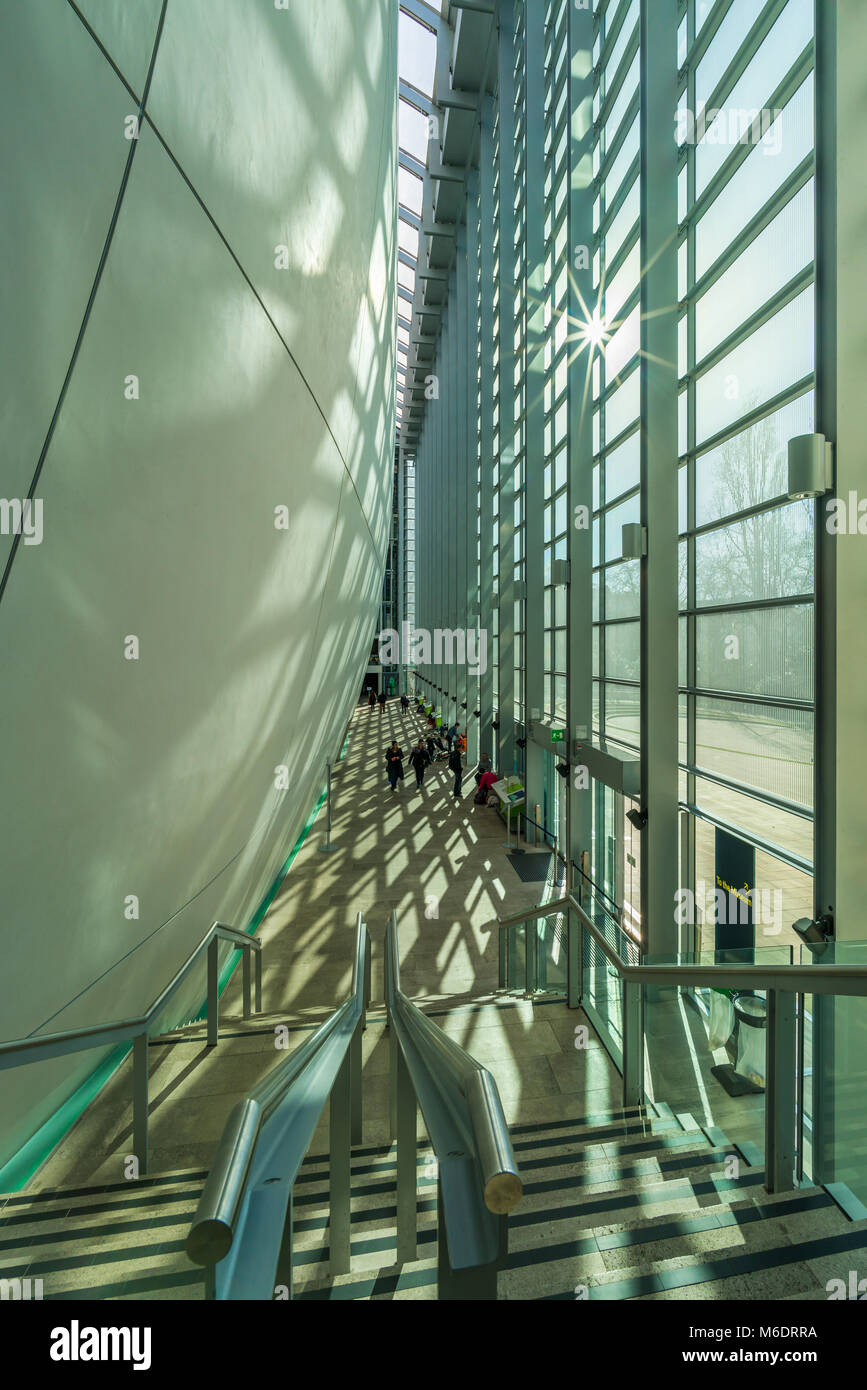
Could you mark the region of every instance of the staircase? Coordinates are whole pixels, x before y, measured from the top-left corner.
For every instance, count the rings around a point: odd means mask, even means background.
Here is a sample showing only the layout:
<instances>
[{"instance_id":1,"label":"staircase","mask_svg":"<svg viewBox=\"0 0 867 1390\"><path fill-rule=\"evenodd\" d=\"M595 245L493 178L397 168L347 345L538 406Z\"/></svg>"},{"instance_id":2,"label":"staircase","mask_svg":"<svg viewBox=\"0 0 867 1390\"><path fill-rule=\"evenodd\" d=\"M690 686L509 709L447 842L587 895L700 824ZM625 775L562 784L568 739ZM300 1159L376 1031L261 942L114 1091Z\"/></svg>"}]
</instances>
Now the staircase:
<instances>
[{"instance_id":1,"label":"staircase","mask_svg":"<svg viewBox=\"0 0 867 1390\"><path fill-rule=\"evenodd\" d=\"M823 1189L807 1188L774 1196L765 1193L761 1168L751 1167L718 1129L703 1130L690 1115L674 1116L661 1104L628 1110L597 1107L592 1101L606 1059L593 1047L587 1057L567 1048L576 1015L557 1002L544 1007L500 999L429 1012L451 1030L469 1013L484 1013L486 1025L529 1019L528 1039L539 1023L558 1028L569 1067L577 1070L590 1104L574 1091L534 1098L535 1119L510 1126L526 1194L511 1216L508 1264L499 1279L499 1297L506 1300L645 1299L827 1299L826 1281L856 1269L867 1275L867 1220L850 1222ZM0 1272L5 1279L43 1279L45 1299L203 1299L203 1272L188 1261L183 1245L207 1173L196 1169L141 1180L0 1197ZM433 1155L424 1139L418 1144L418 1259L395 1266L395 1153L390 1143L369 1144L353 1150L352 1273L332 1279L328 1271L328 1154L314 1154L304 1162L294 1195L295 1297L303 1300L436 1299L436 1179ZM370 1019L371 1052L388 1046L381 1020ZM385 1085L382 1066L368 1080ZM481 1058L497 1077L497 1062Z\"/></svg>"},{"instance_id":2,"label":"staircase","mask_svg":"<svg viewBox=\"0 0 867 1390\"><path fill-rule=\"evenodd\" d=\"M765 1300L795 1298L826 1299L825 1278L846 1276L857 1251L867 1268L867 1221L850 1223L825 1192L814 1187L772 1197L763 1190L763 1172L742 1165L738 1179L724 1176L734 1151L717 1131L712 1137L675 1119L636 1109L512 1126L513 1143L524 1181L525 1197L511 1217L509 1262L499 1281L499 1298L517 1300L617 1300L645 1298ZM419 1259L399 1269L394 1266L394 1164L389 1148L357 1149L353 1206L353 1273L334 1280L328 1278L323 1167L310 1169L308 1191L299 1188L296 1201L299 1259L295 1296L302 1299L436 1299L436 1207L432 1155L419 1146Z\"/></svg>"},{"instance_id":3,"label":"staircase","mask_svg":"<svg viewBox=\"0 0 867 1390\"><path fill-rule=\"evenodd\" d=\"M44 1300L204 1299L204 1272L189 1262L183 1245L207 1175L205 1171L192 1171L117 1183L10 1195L0 1199L0 1270L4 1279L42 1279Z\"/></svg>"}]
</instances>

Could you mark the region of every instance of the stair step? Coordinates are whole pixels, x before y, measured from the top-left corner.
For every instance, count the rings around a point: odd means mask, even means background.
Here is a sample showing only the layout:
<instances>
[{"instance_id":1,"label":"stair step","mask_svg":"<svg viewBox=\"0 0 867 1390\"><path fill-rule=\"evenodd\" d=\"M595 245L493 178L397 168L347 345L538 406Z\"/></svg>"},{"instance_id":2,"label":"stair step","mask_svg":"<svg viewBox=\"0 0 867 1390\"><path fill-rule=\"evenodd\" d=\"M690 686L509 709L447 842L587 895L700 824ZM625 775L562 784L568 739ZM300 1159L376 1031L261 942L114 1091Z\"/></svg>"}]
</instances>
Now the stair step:
<instances>
[{"instance_id":1,"label":"stair step","mask_svg":"<svg viewBox=\"0 0 867 1390\"><path fill-rule=\"evenodd\" d=\"M623 1275L590 1276L586 1281L589 1299L619 1300L657 1295L689 1298L692 1289L702 1298L747 1299L764 1300L807 1291L820 1283L805 1263L827 1256L848 1255L867 1250L867 1231L850 1232L803 1241L772 1245L768 1248L717 1256L708 1259L690 1258L676 1266L656 1269L652 1272L624 1271ZM574 1287L561 1287L561 1292L542 1295L545 1301L571 1299L575 1297ZM765 1279L756 1278L761 1274L771 1275Z\"/></svg>"}]
</instances>

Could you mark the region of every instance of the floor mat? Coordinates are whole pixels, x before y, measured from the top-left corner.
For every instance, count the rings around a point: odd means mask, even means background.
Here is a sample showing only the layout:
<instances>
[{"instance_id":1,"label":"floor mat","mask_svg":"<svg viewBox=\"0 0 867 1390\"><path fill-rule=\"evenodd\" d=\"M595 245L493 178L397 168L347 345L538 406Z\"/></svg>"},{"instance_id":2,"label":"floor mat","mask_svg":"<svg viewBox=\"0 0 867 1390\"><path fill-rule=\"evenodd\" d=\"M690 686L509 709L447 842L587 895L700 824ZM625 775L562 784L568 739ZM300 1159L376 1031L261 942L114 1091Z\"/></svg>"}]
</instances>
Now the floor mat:
<instances>
[{"instance_id":1,"label":"floor mat","mask_svg":"<svg viewBox=\"0 0 867 1390\"><path fill-rule=\"evenodd\" d=\"M549 853L518 854L509 854L508 857L521 881L527 883L547 881L552 857Z\"/></svg>"}]
</instances>

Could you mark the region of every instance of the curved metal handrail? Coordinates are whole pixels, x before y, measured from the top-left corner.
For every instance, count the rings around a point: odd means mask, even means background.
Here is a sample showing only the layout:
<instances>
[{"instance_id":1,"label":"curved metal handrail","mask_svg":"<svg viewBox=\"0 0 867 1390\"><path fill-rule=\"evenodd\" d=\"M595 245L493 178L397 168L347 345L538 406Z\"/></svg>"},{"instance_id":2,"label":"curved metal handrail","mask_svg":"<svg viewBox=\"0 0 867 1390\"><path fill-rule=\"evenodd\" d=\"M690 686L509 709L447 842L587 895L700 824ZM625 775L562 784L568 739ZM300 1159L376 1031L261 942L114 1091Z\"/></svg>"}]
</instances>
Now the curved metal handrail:
<instances>
[{"instance_id":1,"label":"curved metal handrail","mask_svg":"<svg viewBox=\"0 0 867 1390\"><path fill-rule=\"evenodd\" d=\"M391 913L386 934L385 994L388 1017L397 1053L396 1108L400 1105L400 1065L405 1066L413 1089L404 1088L403 1101L420 1107L436 1157L451 1271L495 1269L504 1254L505 1232L500 1223L522 1198L523 1189L496 1083L490 1073L403 994L401 989L396 913ZM402 1148L398 1132L398 1252L406 1254L415 1246L415 1125L404 1121L403 1134L413 1141ZM405 1173L403 1205L401 1201L401 1167Z\"/></svg>"},{"instance_id":2,"label":"curved metal handrail","mask_svg":"<svg viewBox=\"0 0 867 1390\"><path fill-rule=\"evenodd\" d=\"M185 1244L191 1262L208 1267L219 1266L212 1290L218 1298L271 1298L281 1254L291 1243L291 1189L326 1102L332 1096L332 1179L338 1145L334 1109L335 1084L342 1069L352 1064L352 1074L345 1072L348 1088L354 1141L360 1142L360 1039L370 995L370 938L362 914L358 912L351 991L346 1001L297 1049L275 1068L233 1109L226 1124ZM339 1194L342 1220L337 1221L332 1210L332 1273L349 1269L348 1117L342 1096L341 1103L346 1120L345 1191ZM339 1225L346 1235L343 1240L335 1230Z\"/></svg>"},{"instance_id":3,"label":"curved metal handrail","mask_svg":"<svg viewBox=\"0 0 867 1390\"><path fill-rule=\"evenodd\" d=\"M140 1017L105 1024L93 1025L47 1034L0 1042L0 1070L38 1060L128 1040L147 1032L164 1010L173 995L184 981L203 952L217 940L229 940L239 949L256 952L256 1010L261 1011L261 941L234 928L215 922L157 998Z\"/></svg>"}]
</instances>

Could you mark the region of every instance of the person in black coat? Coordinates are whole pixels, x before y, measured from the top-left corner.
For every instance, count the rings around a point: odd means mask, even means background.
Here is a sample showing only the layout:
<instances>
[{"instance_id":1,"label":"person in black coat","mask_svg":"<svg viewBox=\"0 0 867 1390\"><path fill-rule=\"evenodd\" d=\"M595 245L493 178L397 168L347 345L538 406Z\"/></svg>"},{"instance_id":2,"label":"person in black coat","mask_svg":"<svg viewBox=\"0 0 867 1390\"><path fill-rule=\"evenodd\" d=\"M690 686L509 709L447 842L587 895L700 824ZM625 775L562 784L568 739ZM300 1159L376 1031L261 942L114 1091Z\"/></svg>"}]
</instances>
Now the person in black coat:
<instances>
[{"instance_id":1,"label":"person in black coat","mask_svg":"<svg viewBox=\"0 0 867 1390\"><path fill-rule=\"evenodd\" d=\"M459 743L454 743L451 750L449 758L449 768L454 774L455 778L453 796L455 800L461 800L461 794L463 771L463 761Z\"/></svg>"},{"instance_id":2,"label":"person in black coat","mask_svg":"<svg viewBox=\"0 0 867 1390\"><path fill-rule=\"evenodd\" d=\"M393 792L397 791L397 783L404 778L403 759L402 750L395 740L385 753L386 766L389 783Z\"/></svg>"},{"instance_id":3,"label":"person in black coat","mask_svg":"<svg viewBox=\"0 0 867 1390\"><path fill-rule=\"evenodd\" d=\"M423 786L425 770L431 760L423 739L421 737L411 753L409 760L410 765L415 772L417 789Z\"/></svg>"}]
</instances>

